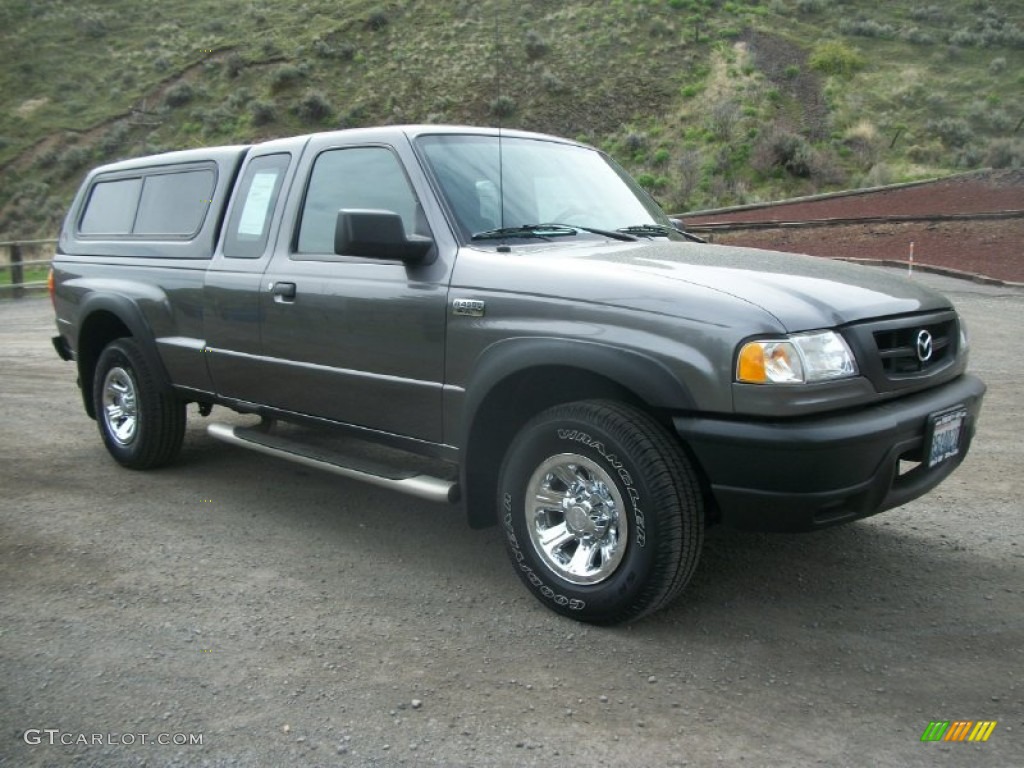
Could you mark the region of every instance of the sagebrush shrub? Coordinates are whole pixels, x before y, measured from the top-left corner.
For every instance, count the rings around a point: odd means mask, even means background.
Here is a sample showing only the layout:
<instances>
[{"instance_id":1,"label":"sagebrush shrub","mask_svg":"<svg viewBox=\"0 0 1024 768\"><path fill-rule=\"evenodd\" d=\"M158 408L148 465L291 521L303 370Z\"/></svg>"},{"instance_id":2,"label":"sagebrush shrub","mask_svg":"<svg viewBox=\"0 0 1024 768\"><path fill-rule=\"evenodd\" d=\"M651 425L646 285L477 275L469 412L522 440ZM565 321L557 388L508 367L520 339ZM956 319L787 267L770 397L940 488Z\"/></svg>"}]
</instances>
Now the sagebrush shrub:
<instances>
[{"instance_id":1,"label":"sagebrush shrub","mask_svg":"<svg viewBox=\"0 0 1024 768\"><path fill-rule=\"evenodd\" d=\"M305 94L296 107L296 112L299 117L305 121L316 122L321 121L330 115L333 111L332 106L323 93L316 91L310 91Z\"/></svg>"},{"instance_id":2,"label":"sagebrush shrub","mask_svg":"<svg viewBox=\"0 0 1024 768\"><path fill-rule=\"evenodd\" d=\"M926 129L937 137L948 147L958 148L966 146L974 137L973 132L966 120L961 118L946 117L927 121Z\"/></svg>"},{"instance_id":3,"label":"sagebrush shrub","mask_svg":"<svg viewBox=\"0 0 1024 768\"><path fill-rule=\"evenodd\" d=\"M270 76L270 83L271 89L275 91L282 90L291 86L303 79L303 72L299 67L289 64L282 64L273 70Z\"/></svg>"},{"instance_id":4,"label":"sagebrush shrub","mask_svg":"<svg viewBox=\"0 0 1024 768\"><path fill-rule=\"evenodd\" d=\"M865 61L858 51L848 46L842 42L833 40L834 41L825 41L816 45L810 54L809 61L811 68L828 75L849 76L865 66Z\"/></svg>"},{"instance_id":5,"label":"sagebrush shrub","mask_svg":"<svg viewBox=\"0 0 1024 768\"><path fill-rule=\"evenodd\" d=\"M179 107L185 105L193 99L195 95L194 89L189 82L181 82L170 87L165 94L164 103L169 107Z\"/></svg>"},{"instance_id":6,"label":"sagebrush shrub","mask_svg":"<svg viewBox=\"0 0 1024 768\"><path fill-rule=\"evenodd\" d=\"M999 169L1024 168L1024 139L996 138L989 143L986 153L985 161L988 166Z\"/></svg>"},{"instance_id":7,"label":"sagebrush shrub","mask_svg":"<svg viewBox=\"0 0 1024 768\"><path fill-rule=\"evenodd\" d=\"M251 121L254 126L261 126L273 122L276 118L276 104L271 100L258 100L250 103L249 107L251 116Z\"/></svg>"}]
</instances>

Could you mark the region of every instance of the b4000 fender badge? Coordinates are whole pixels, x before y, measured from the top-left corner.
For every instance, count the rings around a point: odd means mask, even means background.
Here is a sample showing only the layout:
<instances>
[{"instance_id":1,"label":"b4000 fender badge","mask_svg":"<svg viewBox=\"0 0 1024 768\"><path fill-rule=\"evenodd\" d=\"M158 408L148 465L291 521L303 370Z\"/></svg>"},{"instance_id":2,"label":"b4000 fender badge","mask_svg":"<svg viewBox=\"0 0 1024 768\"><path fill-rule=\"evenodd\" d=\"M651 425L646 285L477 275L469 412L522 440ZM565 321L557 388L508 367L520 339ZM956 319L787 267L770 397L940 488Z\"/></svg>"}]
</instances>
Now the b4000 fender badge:
<instances>
[{"instance_id":1,"label":"b4000 fender badge","mask_svg":"<svg viewBox=\"0 0 1024 768\"><path fill-rule=\"evenodd\" d=\"M458 316L483 317L485 313L485 303L483 300L469 299L454 299L452 309L453 315Z\"/></svg>"}]
</instances>

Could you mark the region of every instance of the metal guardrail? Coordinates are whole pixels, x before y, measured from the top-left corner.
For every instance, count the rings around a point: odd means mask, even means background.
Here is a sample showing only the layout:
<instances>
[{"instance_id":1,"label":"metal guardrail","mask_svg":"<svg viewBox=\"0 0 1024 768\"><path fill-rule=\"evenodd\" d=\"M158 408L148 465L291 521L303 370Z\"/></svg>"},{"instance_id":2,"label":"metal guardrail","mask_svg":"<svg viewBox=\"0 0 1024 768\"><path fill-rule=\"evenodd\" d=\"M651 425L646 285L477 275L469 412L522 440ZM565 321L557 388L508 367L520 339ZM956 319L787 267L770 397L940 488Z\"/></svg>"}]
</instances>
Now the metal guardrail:
<instances>
[{"instance_id":1,"label":"metal guardrail","mask_svg":"<svg viewBox=\"0 0 1024 768\"><path fill-rule=\"evenodd\" d=\"M21 298L30 292L34 292L47 286L47 280L35 281L25 281L25 267L42 266L50 266L52 259L38 259L24 260L22 249L26 246L31 246L38 250L39 246L58 243L57 239L36 239L27 240L0 241L0 248L7 248L9 257L7 262L0 261L0 274L9 270L10 276L9 283L0 282L0 298L9 293L14 298Z\"/></svg>"}]
</instances>

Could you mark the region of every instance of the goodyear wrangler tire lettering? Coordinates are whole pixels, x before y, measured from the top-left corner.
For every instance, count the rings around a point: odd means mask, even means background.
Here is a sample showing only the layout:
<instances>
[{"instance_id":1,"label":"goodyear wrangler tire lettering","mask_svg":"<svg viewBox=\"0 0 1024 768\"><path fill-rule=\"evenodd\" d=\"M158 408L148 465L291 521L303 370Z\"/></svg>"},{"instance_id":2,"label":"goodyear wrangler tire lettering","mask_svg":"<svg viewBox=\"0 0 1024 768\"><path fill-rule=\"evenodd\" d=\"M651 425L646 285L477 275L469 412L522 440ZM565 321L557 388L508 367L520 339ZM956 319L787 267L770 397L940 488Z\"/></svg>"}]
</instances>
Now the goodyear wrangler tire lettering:
<instances>
[{"instance_id":1,"label":"goodyear wrangler tire lettering","mask_svg":"<svg viewBox=\"0 0 1024 768\"><path fill-rule=\"evenodd\" d=\"M510 554L514 562L519 565L521 577L539 590L542 595L552 600L559 606L567 606L570 610L577 611L585 609L585 602L577 599L570 599L556 593L541 580L531 568L523 563L524 556L518 545L518 540L511 526L510 497L506 493L502 506L505 511L503 518L503 524L506 528L506 541L508 545Z\"/></svg>"},{"instance_id":2,"label":"goodyear wrangler tire lettering","mask_svg":"<svg viewBox=\"0 0 1024 768\"><path fill-rule=\"evenodd\" d=\"M509 448L501 468L498 500L508 554L525 585L544 605L579 620L607 624L634 619L662 607L682 591L696 567L703 538L704 514L700 486L695 470L675 437L645 411L615 401L584 401L555 406L535 417L522 428Z\"/></svg>"}]
</instances>

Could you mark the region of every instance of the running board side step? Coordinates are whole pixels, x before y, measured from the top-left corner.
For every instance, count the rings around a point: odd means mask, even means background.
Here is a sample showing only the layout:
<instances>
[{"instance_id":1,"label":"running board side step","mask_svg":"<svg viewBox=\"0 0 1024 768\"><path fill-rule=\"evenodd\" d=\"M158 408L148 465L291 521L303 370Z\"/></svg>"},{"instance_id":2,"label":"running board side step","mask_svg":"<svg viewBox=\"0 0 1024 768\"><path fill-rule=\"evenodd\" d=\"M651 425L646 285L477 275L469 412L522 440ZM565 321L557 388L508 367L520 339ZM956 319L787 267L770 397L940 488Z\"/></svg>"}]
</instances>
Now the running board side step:
<instances>
[{"instance_id":1,"label":"running board side step","mask_svg":"<svg viewBox=\"0 0 1024 768\"><path fill-rule=\"evenodd\" d=\"M217 423L207 425L207 431L210 436L221 441L374 485L430 501L454 503L459 500L460 490L457 482L412 471L407 471L317 448L271 434L257 427L238 427Z\"/></svg>"}]
</instances>

